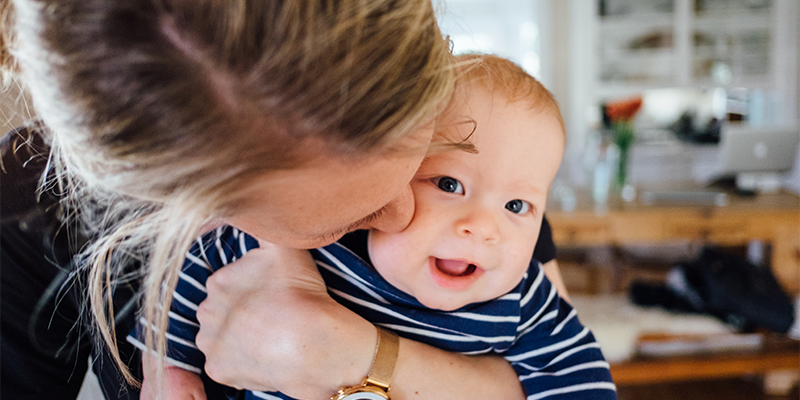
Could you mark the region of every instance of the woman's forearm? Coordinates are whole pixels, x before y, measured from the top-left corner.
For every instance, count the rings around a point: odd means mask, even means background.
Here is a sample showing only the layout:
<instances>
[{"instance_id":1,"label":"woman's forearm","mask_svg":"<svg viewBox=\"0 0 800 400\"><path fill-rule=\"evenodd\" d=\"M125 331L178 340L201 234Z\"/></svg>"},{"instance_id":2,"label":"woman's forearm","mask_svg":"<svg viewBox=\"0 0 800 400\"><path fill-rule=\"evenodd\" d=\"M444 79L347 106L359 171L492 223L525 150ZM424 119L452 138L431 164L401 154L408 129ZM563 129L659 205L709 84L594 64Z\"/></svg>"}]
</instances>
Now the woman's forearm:
<instances>
[{"instance_id":1,"label":"woman's forearm","mask_svg":"<svg viewBox=\"0 0 800 400\"><path fill-rule=\"evenodd\" d=\"M516 374L508 362L500 356L467 356L449 352L410 340L401 338L400 349L390 392L393 400L407 400L412 399L423 400L459 399L463 400L496 399L512 400L525 398L523 390Z\"/></svg>"}]
</instances>

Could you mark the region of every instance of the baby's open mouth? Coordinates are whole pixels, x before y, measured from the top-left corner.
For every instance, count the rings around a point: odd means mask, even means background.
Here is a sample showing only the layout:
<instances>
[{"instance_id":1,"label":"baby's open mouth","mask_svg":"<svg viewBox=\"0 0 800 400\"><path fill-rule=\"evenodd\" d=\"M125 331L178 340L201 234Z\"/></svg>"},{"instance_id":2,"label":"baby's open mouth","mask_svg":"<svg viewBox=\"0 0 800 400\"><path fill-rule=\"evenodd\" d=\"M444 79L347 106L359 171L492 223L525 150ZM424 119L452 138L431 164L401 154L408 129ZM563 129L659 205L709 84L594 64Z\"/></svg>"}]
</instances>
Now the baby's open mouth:
<instances>
[{"instance_id":1,"label":"baby's open mouth","mask_svg":"<svg viewBox=\"0 0 800 400\"><path fill-rule=\"evenodd\" d=\"M477 270L477 265L458 260L448 260L440 259L436 258L435 263L437 269L443 273L450 276L458 277L471 275L473 273Z\"/></svg>"},{"instance_id":2,"label":"baby's open mouth","mask_svg":"<svg viewBox=\"0 0 800 400\"><path fill-rule=\"evenodd\" d=\"M440 287L450 290L460 291L469 289L482 275L485 272L479 264L474 264L468 260L446 259L441 259L431 256L429 258L430 272L433 279Z\"/></svg>"}]
</instances>

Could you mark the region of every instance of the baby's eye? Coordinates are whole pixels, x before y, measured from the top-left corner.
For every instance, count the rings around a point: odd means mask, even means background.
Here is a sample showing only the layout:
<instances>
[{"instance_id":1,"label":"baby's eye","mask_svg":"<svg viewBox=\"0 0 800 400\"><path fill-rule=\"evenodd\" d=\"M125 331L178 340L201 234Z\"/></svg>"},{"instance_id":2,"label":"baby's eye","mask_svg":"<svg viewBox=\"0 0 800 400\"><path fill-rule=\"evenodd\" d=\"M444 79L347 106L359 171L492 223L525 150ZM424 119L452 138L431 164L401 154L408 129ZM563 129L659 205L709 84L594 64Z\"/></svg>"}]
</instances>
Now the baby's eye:
<instances>
[{"instance_id":1,"label":"baby's eye","mask_svg":"<svg viewBox=\"0 0 800 400\"><path fill-rule=\"evenodd\" d=\"M506 203L505 208L510 211L517 214L522 214L526 213L530 210L531 206L529 202L522 200L516 199L510 201Z\"/></svg>"},{"instance_id":2,"label":"baby's eye","mask_svg":"<svg viewBox=\"0 0 800 400\"><path fill-rule=\"evenodd\" d=\"M434 183L442 190L449 193L463 194L464 190L463 186L459 181L454 178L445 176L446 177L442 177L434 178Z\"/></svg>"}]
</instances>

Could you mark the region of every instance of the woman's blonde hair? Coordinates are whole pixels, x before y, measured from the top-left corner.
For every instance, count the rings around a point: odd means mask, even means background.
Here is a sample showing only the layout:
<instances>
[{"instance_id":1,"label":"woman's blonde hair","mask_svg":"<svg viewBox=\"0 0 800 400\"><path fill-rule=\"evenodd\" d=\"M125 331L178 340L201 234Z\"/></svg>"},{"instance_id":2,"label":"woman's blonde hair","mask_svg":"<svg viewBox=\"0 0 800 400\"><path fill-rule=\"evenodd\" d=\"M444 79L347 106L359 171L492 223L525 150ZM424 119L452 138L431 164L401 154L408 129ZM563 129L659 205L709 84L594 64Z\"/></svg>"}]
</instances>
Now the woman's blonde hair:
<instances>
[{"instance_id":1,"label":"woman's blonde hair","mask_svg":"<svg viewBox=\"0 0 800 400\"><path fill-rule=\"evenodd\" d=\"M323 139L330 149L345 156L385 150L429 120L452 93L454 77L449 44L438 29L430 0L123 0L2 0L3 25L0 60L6 68L16 63L52 146L51 165L59 179L51 183L65 190L96 239L84 253L90 269L89 291L91 308L101 335L129 382L133 378L118 356L114 330L112 297L114 285L122 279L143 279L144 315L156 325L146 337L148 345L165 354L164 329L169 318L158 307L169 304L186 248L208 221L234 215L244 187L270 170L292 168L303 162L300 144L309 139ZM145 264L141 277L120 277L120 266L131 259Z\"/></svg>"}]
</instances>

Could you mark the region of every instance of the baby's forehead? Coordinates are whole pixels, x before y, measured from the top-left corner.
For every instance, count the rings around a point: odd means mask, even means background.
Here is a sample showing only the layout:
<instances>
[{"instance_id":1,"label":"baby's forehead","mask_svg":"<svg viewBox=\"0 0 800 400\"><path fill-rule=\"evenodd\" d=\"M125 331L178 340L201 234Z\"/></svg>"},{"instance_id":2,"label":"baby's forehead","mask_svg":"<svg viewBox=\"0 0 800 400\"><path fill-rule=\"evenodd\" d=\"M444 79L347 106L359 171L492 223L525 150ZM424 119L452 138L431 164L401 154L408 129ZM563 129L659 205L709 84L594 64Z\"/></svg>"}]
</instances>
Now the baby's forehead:
<instances>
[{"instance_id":1,"label":"baby's forehead","mask_svg":"<svg viewBox=\"0 0 800 400\"><path fill-rule=\"evenodd\" d=\"M547 97L525 96L527 97L513 96L502 90L492 89L483 85L470 85L467 91L462 93L461 101L453 105L446 121L451 126L471 125L477 133L483 126L492 123L494 119L501 118L508 120L525 120L551 118L556 121L560 128L556 132L562 136L565 134L563 122L560 111L556 103ZM533 134L541 131L532 126L526 132ZM467 140L473 140L475 135L471 135Z\"/></svg>"},{"instance_id":2,"label":"baby's forehead","mask_svg":"<svg viewBox=\"0 0 800 400\"><path fill-rule=\"evenodd\" d=\"M428 153L428 157L452 150L459 150L469 153L480 153L481 141L492 140L490 136L496 134L498 117L511 124L524 125L523 129L511 135L501 132L502 140L510 140L509 145L513 146L515 140L542 135L557 135L562 143L565 139L564 125L557 105L550 94L541 85L525 90L513 90L503 87L493 80L483 79L466 79L462 78L450 103L444 112L437 119L435 133ZM554 124L542 124L542 117L551 117L558 128L552 129ZM542 129L543 125L547 125L549 129Z\"/></svg>"},{"instance_id":3,"label":"baby's forehead","mask_svg":"<svg viewBox=\"0 0 800 400\"><path fill-rule=\"evenodd\" d=\"M476 100L480 100L491 101L494 107L512 107L522 109L528 111L533 114L543 113L561 120L561 114L558 104L547 89L540 85L523 89L506 87L505 85L497 84L487 79L480 79L463 84L461 94L463 101L453 104L454 108L468 108L471 99Z\"/></svg>"},{"instance_id":4,"label":"baby's forehead","mask_svg":"<svg viewBox=\"0 0 800 400\"><path fill-rule=\"evenodd\" d=\"M565 145L565 137L561 122L554 113L548 110L539 110L531 109L524 103L506 103L502 100L501 104L493 104L494 110L468 114L459 114L460 118L450 119L448 129L439 130L433 141L444 144L435 146L435 150L429 151L425 158L429 159L456 154L470 154L482 159L510 157L528 154L533 148L543 148L555 152L562 152ZM520 162L532 161L527 157Z\"/></svg>"}]
</instances>

